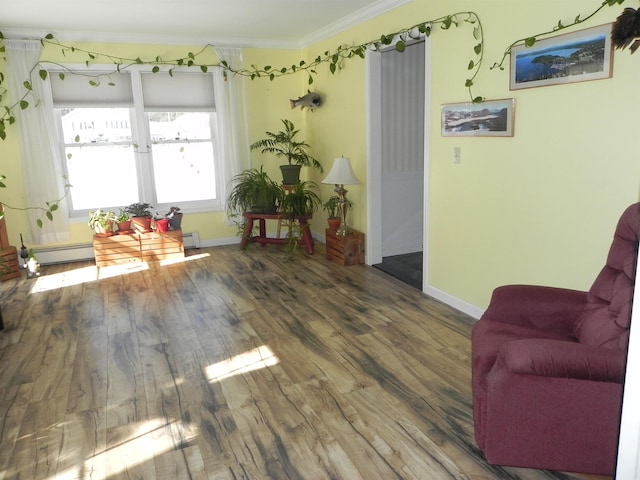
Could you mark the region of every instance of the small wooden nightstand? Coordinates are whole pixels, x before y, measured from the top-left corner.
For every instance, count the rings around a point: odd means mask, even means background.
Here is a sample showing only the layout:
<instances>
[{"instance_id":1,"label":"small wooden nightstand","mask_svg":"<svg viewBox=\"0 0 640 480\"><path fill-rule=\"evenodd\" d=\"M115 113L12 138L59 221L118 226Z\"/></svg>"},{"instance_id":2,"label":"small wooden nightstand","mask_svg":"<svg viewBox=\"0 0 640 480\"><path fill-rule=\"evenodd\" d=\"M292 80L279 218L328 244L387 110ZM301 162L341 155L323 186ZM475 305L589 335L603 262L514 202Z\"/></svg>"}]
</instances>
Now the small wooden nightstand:
<instances>
[{"instance_id":1,"label":"small wooden nightstand","mask_svg":"<svg viewBox=\"0 0 640 480\"><path fill-rule=\"evenodd\" d=\"M336 235L335 231L326 229L326 258L344 266L364 264L364 233L353 230L349 235Z\"/></svg>"}]
</instances>

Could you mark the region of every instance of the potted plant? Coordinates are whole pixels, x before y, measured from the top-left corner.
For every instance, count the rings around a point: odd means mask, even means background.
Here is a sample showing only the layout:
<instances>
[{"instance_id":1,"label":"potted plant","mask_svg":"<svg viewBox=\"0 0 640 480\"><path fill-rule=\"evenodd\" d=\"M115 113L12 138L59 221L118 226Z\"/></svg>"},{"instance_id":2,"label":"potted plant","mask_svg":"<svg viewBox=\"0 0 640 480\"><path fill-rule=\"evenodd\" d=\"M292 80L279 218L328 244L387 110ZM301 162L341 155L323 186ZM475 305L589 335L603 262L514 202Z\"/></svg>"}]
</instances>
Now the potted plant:
<instances>
[{"instance_id":1,"label":"potted plant","mask_svg":"<svg viewBox=\"0 0 640 480\"><path fill-rule=\"evenodd\" d=\"M172 206L166 216L169 220L169 230L181 230L181 223L183 215L180 211L181 209L176 206Z\"/></svg>"},{"instance_id":2,"label":"potted plant","mask_svg":"<svg viewBox=\"0 0 640 480\"><path fill-rule=\"evenodd\" d=\"M283 177L283 184L288 185L295 185L299 180L300 170L302 166L310 166L323 172L323 168L319 161L310 155L306 150L311 147L302 140L297 140L296 137L299 132L290 120L283 119L284 131L274 132L265 132L267 137L257 141L250 145L250 150L255 150L260 149L262 153L271 153L278 157L283 157L287 160L287 164L280 166Z\"/></svg>"},{"instance_id":3,"label":"potted plant","mask_svg":"<svg viewBox=\"0 0 640 480\"><path fill-rule=\"evenodd\" d=\"M246 170L235 176L232 181L235 185L231 191L227 199L227 209L231 216L234 216L245 212L262 213L275 213L279 202L283 196L283 190L276 182L271 179L261 165L260 169L252 169Z\"/></svg>"},{"instance_id":4,"label":"potted plant","mask_svg":"<svg viewBox=\"0 0 640 480\"><path fill-rule=\"evenodd\" d=\"M89 213L89 217L88 226L93 229L96 235L101 236L109 236L113 235L113 226L116 219L115 213L110 211L105 211L98 209Z\"/></svg>"},{"instance_id":5,"label":"potted plant","mask_svg":"<svg viewBox=\"0 0 640 480\"><path fill-rule=\"evenodd\" d=\"M151 231L150 225L151 225L152 216L151 209L153 208L150 204L137 202L130 205L125 208L125 212L129 214L131 218L133 229L140 233L146 233Z\"/></svg>"},{"instance_id":6,"label":"potted plant","mask_svg":"<svg viewBox=\"0 0 640 480\"><path fill-rule=\"evenodd\" d=\"M330 230L335 231L339 228L341 221L338 210L339 197L335 195L329 198L322 206L323 210L327 211L328 219L327 219Z\"/></svg>"},{"instance_id":7,"label":"potted plant","mask_svg":"<svg viewBox=\"0 0 640 480\"><path fill-rule=\"evenodd\" d=\"M321 200L314 190L317 186L314 182L308 181L302 181L293 185L288 194L282 196L280 207L280 212L285 216L291 217L302 216L310 216L317 211L321 204Z\"/></svg>"},{"instance_id":8,"label":"potted plant","mask_svg":"<svg viewBox=\"0 0 640 480\"><path fill-rule=\"evenodd\" d=\"M118 214L115 219L117 225L117 229L118 233L129 233L131 230L131 219L129 213L122 209L121 208Z\"/></svg>"}]
</instances>

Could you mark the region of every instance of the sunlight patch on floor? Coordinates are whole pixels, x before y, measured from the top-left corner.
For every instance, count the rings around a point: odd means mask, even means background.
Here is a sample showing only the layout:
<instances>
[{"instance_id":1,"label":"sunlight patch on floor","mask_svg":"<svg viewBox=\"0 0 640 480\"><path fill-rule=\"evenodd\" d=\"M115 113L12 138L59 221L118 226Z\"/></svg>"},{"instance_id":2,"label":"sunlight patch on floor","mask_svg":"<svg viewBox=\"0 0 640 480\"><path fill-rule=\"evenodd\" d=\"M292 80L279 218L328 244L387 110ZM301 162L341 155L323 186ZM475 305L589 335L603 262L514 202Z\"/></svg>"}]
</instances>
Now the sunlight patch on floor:
<instances>
[{"instance_id":1,"label":"sunlight patch on floor","mask_svg":"<svg viewBox=\"0 0 640 480\"><path fill-rule=\"evenodd\" d=\"M204 258L211 257L209 253L190 255L184 258L172 259L163 260L159 261L160 265L164 266L187 262Z\"/></svg>"},{"instance_id":2,"label":"sunlight patch on floor","mask_svg":"<svg viewBox=\"0 0 640 480\"><path fill-rule=\"evenodd\" d=\"M146 462L153 462L154 458L172 450L183 447L181 446L196 437L197 432L184 429L178 422L167 423L165 419L158 418L144 422L126 439L98 454L86 459L82 466L71 468L63 472L59 472L49 480L68 480L82 478L90 478L94 480L106 480L118 475Z\"/></svg>"},{"instance_id":3,"label":"sunlight patch on floor","mask_svg":"<svg viewBox=\"0 0 640 480\"><path fill-rule=\"evenodd\" d=\"M205 368L205 373L207 380L211 383L220 381L233 376L264 368L275 365L279 363L279 359L268 346L264 345L243 353L209 366Z\"/></svg>"}]
</instances>

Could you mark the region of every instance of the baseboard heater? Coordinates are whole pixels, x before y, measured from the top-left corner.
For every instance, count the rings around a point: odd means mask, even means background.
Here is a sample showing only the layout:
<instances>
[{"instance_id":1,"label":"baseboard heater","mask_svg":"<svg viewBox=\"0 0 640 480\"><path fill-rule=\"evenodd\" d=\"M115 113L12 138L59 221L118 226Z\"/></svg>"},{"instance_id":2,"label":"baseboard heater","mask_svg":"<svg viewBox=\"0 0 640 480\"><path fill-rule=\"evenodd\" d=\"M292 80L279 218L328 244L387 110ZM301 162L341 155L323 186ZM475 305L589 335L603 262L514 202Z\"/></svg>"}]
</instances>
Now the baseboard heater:
<instances>
[{"instance_id":1,"label":"baseboard heater","mask_svg":"<svg viewBox=\"0 0 640 480\"><path fill-rule=\"evenodd\" d=\"M94 259L94 255L93 244L78 244L72 245L47 248L34 248L34 251L41 265L64 263L90 260ZM183 233L183 238L184 248L189 249L200 248L200 238L198 232Z\"/></svg>"}]
</instances>

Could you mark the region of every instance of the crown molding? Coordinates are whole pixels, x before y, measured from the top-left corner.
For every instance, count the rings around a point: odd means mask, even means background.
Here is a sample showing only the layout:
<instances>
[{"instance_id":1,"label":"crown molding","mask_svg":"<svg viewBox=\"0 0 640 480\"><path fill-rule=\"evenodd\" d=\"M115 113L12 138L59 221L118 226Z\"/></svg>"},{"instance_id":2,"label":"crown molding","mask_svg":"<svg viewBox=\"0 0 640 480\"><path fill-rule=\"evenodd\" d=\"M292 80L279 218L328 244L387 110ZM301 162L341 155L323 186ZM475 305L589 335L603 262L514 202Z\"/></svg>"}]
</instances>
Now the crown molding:
<instances>
[{"instance_id":1,"label":"crown molding","mask_svg":"<svg viewBox=\"0 0 640 480\"><path fill-rule=\"evenodd\" d=\"M290 40L263 38L221 37L197 35L193 36L175 35L164 33L140 33L75 30L54 30L3 28L2 32L6 38L40 39L51 33L58 40L62 42L120 43L127 44L173 45L196 46L209 44L221 47L225 46L241 48L300 50L390 11L414 0L381 0L361 9L298 40Z\"/></svg>"},{"instance_id":2,"label":"crown molding","mask_svg":"<svg viewBox=\"0 0 640 480\"><path fill-rule=\"evenodd\" d=\"M359 10L333 23L302 38L299 43L299 48L305 48L358 25L413 1L414 0L382 0Z\"/></svg>"}]
</instances>

